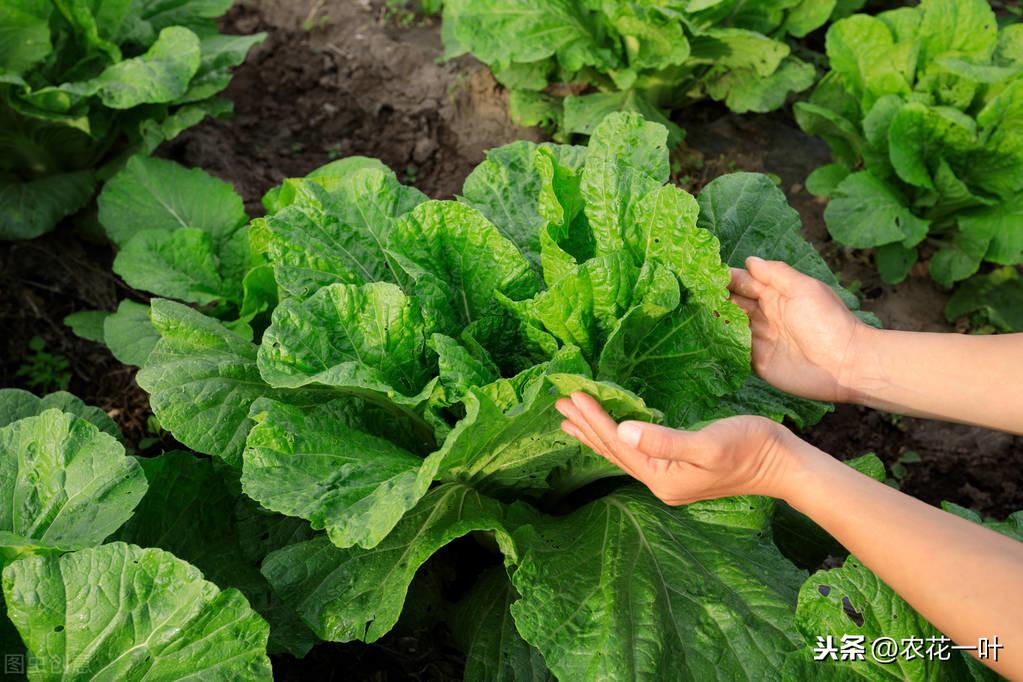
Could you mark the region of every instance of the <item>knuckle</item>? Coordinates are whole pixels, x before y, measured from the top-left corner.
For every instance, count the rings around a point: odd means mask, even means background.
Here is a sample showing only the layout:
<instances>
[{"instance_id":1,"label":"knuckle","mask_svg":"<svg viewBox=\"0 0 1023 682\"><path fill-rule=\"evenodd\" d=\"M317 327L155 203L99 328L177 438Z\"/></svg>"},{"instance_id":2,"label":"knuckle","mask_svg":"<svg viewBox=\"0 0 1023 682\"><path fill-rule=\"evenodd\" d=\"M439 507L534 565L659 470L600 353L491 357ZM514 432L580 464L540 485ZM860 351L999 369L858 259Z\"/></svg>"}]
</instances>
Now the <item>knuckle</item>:
<instances>
[{"instance_id":1,"label":"knuckle","mask_svg":"<svg viewBox=\"0 0 1023 682\"><path fill-rule=\"evenodd\" d=\"M640 442L642 450L651 456L661 458L665 458L673 451L671 439L658 431L650 428L647 432L646 443Z\"/></svg>"}]
</instances>

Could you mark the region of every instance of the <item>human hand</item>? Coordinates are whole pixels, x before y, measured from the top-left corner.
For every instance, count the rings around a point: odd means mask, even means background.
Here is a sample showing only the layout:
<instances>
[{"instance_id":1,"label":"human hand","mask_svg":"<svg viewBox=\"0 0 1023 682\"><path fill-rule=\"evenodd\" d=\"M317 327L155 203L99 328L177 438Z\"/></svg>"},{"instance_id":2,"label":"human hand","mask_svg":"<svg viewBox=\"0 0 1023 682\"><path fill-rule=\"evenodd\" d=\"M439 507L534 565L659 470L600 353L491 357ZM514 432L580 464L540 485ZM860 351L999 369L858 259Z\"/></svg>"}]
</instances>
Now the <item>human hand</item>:
<instances>
[{"instance_id":1,"label":"human hand","mask_svg":"<svg viewBox=\"0 0 1023 682\"><path fill-rule=\"evenodd\" d=\"M795 437L779 424L763 417L739 416L719 420L697 431L683 431L631 420L617 425L596 400L584 393L577 392L556 402L556 408L566 419L562 424L563 430L643 483L661 500L670 505L679 505L707 499L749 494L784 497L783 487L788 460L786 441Z\"/></svg>"},{"instance_id":2,"label":"human hand","mask_svg":"<svg viewBox=\"0 0 1023 682\"><path fill-rule=\"evenodd\" d=\"M851 400L850 389L857 359L871 329L852 314L833 290L823 283L799 272L783 262L750 257L746 260L747 270L732 268L731 300L747 312L752 333L752 365L757 374L775 387L790 393L812 399L845 402Z\"/></svg>"}]
</instances>

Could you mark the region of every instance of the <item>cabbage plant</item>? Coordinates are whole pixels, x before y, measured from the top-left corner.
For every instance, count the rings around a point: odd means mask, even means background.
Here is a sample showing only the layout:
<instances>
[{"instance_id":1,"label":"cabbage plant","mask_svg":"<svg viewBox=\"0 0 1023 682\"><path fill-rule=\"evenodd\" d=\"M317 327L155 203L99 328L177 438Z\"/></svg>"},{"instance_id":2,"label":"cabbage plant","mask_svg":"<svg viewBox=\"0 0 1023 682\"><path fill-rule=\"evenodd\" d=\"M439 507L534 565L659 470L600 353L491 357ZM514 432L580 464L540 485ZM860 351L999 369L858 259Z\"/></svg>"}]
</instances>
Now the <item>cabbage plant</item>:
<instances>
[{"instance_id":1,"label":"cabbage plant","mask_svg":"<svg viewBox=\"0 0 1023 682\"><path fill-rule=\"evenodd\" d=\"M197 549L196 528L176 525L198 519L189 516L191 485L188 475L205 469L201 461L181 452L143 461L127 455L117 427L108 415L64 392L40 398L19 389L2 389L0 395L0 563L3 591L0 601L0 640L5 656L5 674L27 673L32 680L85 679L219 679L270 680L271 674L267 648L270 627L235 586L247 570L259 579L258 570L235 559L229 588L221 590L214 582L216 559L201 557L205 572L161 547L176 538L189 537L191 546ZM173 484L174 499L166 507L159 505L169 490L155 487ZM259 596L259 587L249 582L249 594ZM216 531L219 524L204 524L203 532ZM170 468L181 476L161 475ZM264 580L262 594L271 594Z\"/></svg>"},{"instance_id":2,"label":"cabbage plant","mask_svg":"<svg viewBox=\"0 0 1023 682\"><path fill-rule=\"evenodd\" d=\"M815 67L793 55L785 37L803 37L836 16L845 16L863 5L862 0L772 0L752 3L741 0L626 2L618 0L447 0L444 5L442 33L448 58L469 52L490 67L498 81L509 88L512 119L523 125L548 124L562 140L574 134L589 135L604 116L613 111L634 111L669 127L672 146L682 139L682 131L668 120L669 112L706 98L722 101L735 112L766 112L780 107L791 93L807 89L815 82Z\"/></svg>"},{"instance_id":3,"label":"cabbage plant","mask_svg":"<svg viewBox=\"0 0 1023 682\"><path fill-rule=\"evenodd\" d=\"M0 239L27 239L53 229L61 219L83 208L92 199L97 183L107 178L133 149L147 152L208 116L229 114L231 102L216 96L230 81L230 69L243 61L249 48L265 39L265 33L248 36L220 35L214 20L231 6L233 0L189 1L120 0L116 2L85 2L81 0L5 0L0 7Z\"/></svg>"},{"instance_id":4,"label":"cabbage plant","mask_svg":"<svg viewBox=\"0 0 1023 682\"><path fill-rule=\"evenodd\" d=\"M162 425L187 447L219 459L238 473L242 492L270 512L307 522L316 535L278 547L262 560L262 572L282 601L321 639L375 641L396 624L415 573L436 551L465 534L490 535L500 557L463 602L461 623L487 618L464 636L471 667L487 678L522 669L569 679L716 675L722 670L777 670L801 642L792 621L797 591L805 577L771 542L771 502L747 497L669 509L561 431L553 402L576 389L595 395L619 418L654 420L682 427L730 414L752 412L808 424L829 407L780 393L750 375L750 332L744 314L727 299L728 266L752 254L783 259L833 286L854 306L813 248L799 236L799 218L767 177L740 173L716 180L696 199L668 181L667 129L633 114L614 114L597 127L587 148L522 142L495 149L468 178L458 201L431 201L373 159L347 158L267 193L268 216L252 221L247 231L249 267L241 282L269 273L277 295L260 316L244 320L245 284L196 290L188 279L237 262L215 244L229 225L159 229L119 256L163 258L161 268L141 269L132 284L169 297L152 300L147 324L159 335L137 377ZM192 214L210 216L221 204L191 191ZM130 166L111 184L127 186L138 166ZM100 215L115 216L105 192Z\"/></svg>"},{"instance_id":5,"label":"cabbage plant","mask_svg":"<svg viewBox=\"0 0 1023 682\"><path fill-rule=\"evenodd\" d=\"M886 282L902 281L917 261L922 247L930 254L929 271L934 280L947 288L977 272L982 262L1013 266L1023 261L1023 129L1019 123L1023 110L1023 23L1001 26L985 0L923 0L918 6L897 8L874 16L856 15L834 23L827 33L826 46L831 69L807 101L795 105L796 119L805 131L821 136L830 146L834 162L818 169L806 180L809 191L830 198L824 217L834 240L852 247L876 247L876 265Z\"/></svg>"},{"instance_id":6,"label":"cabbage plant","mask_svg":"<svg viewBox=\"0 0 1023 682\"><path fill-rule=\"evenodd\" d=\"M3 593L0 599L0 637L9 674L16 678L20 663L30 679L142 679L200 677L213 680L270 680L268 653L286 651L302 657L316 641L316 637L258 571L259 562L269 553L316 538L305 521L266 512L240 493L236 470L187 452L171 452L142 460L125 455L116 424L105 413L64 392L39 398L19 389L0 389L0 466L6 485L0 488L0 565L3 569ZM811 645L822 635L838 641L850 631L851 612L865 617L860 635L930 641L942 635L851 556L841 568L819 571L802 584L795 609L795 629ZM506 571L499 564L483 572L451 612L451 626L467 651L466 680L552 678L540 650L525 645L508 611L519 595L509 586ZM874 661L813 660L811 648L805 646L786 655L780 669L757 669L758 678L815 679L818 675L883 677L889 668ZM955 652L946 660L918 658L900 663L903 675L912 680L994 678L966 653ZM946 503L947 510L1017 539L1023 539L1023 516L1015 513L1004 522L984 522L976 513ZM834 544L813 540L821 531L782 508L773 523L786 516L804 546ZM848 463L882 481L885 469L878 459L869 456ZM630 668L610 674L617 678L644 678L650 675ZM669 677L693 678L686 667ZM512 506L501 523L505 528L515 512Z\"/></svg>"},{"instance_id":7,"label":"cabbage plant","mask_svg":"<svg viewBox=\"0 0 1023 682\"><path fill-rule=\"evenodd\" d=\"M668 181L667 129L633 114L613 114L598 126L587 147L519 142L490 151L454 201L432 201L375 160L352 156L285 183L264 196L267 215L245 224L229 186L204 174L155 159L136 159L108 184L100 201L101 220L123 245L114 267L134 286L157 296L148 306L132 302L106 317L99 338L143 367L137 375L161 424L188 450L137 461L148 483L89 536L86 544L24 554L4 574L8 615L31 653L49 655L60 642L51 628L92 628L89 619L63 618L74 611L56 571L76 588L90 571L133 566L139 552L168 552L201 571L203 580L256 612L228 630L249 669L207 670L201 656L194 665L207 678L259 679L267 673L251 643L265 636L267 651L304 655L317 640L374 642L431 602L466 652L465 679L802 679L858 673L857 663L812 661L816 636L849 634L849 607L866 618L863 635L925 637L939 634L855 560L808 578L804 569L842 550L806 517L764 498L742 497L669 508L561 431L553 402L574 390L587 391L616 415L694 429L708 419L749 412L808 425L830 407L779 393L751 375L746 317L727 300L728 267L753 254L786 262L833 287L851 308L857 304L801 235L799 217L768 177L741 172L716 179L696 199ZM110 433L109 418L64 398L26 399L6 411L0 394L0 416L22 419L50 407L76 413ZM948 663L909 662L902 669L911 680L966 674L967 659L957 651ZM474 568L451 604L436 594L436 572L453 564ZM28 584L43 603L61 606L38 627ZM868 456L849 464L883 480L883 465ZM135 595L104 611L134 614ZM145 644L124 640L120 645L144 661ZM1018 518L998 527L1018 533ZM142 679L144 666L122 676Z\"/></svg>"},{"instance_id":8,"label":"cabbage plant","mask_svg":"<svg viewBox=\"0 0 1023 682\"><path fill-rule=\"evenodd\" d=\"M185 451L138 459L126 455L117 426L105 413L64 392L39 398L18 388L0 390L0 469L7 485L0 487L0 566L3 570L3 593L0 599L0 636L10 676L22 664L30 679L143 679L200 677L213 680L270 680L268 653L285 651L302 657L318 639L258 571L259 562L278 549L298 546L317 537L305 521L266 512L240 492L237 470ZM821 635L838 641L850 631L851 612L865 617L859 635L930 640L941 635L853 557L840 568L818 571L800 587L794 618L795 631L813 645ZM501 564L485 570L451 611L450 624L467 651L466 680L552 678L539 649L525 645L508 610L518 599ZM852 675L883 676L888 667L874 661L814 661L809 646L788 653L779 669L757 669L757 677L795 679ZM993 677L965 653L954 652L948 660L916 659L900 663L908 679L926 680ZM782 507L774 517L775 528L782 518L803 547L833 545L807 520ZM945 509L1016 539L1023 539L1023 516L1015 513L1004 522L985 522L973 512L946 503ZM884 467L876 458L868 456L848 463L868 475L884 480ZM621 679L646 678L647 672L628 669L608 675ZM507 528L517 511L513 504L494 527ZM672 554L686 547L669 538L659 548ZM693 678L688 668L678 668L670 678ZM703 514L727 511L716 506Z\"/></svg>"}]
</instances>

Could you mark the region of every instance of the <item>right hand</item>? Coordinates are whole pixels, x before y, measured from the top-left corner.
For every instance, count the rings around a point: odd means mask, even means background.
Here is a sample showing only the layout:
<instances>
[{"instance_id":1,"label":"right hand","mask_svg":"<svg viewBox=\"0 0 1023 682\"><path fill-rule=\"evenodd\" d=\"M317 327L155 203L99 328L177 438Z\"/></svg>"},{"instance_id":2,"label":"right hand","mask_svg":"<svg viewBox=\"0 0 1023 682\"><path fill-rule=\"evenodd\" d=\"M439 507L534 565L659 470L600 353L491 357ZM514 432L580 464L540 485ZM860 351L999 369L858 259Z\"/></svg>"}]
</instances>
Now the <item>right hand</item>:
<instances>
[{"instance_id":1,"label":"right hand","mask_svg":"<svg viewBox=\"0 0 1023 682\"><path fill-rule=\"evenodd\" d=\"M752 365L757 374L776 388L810 399L843 402L851 400L850 388L859 353L872 329L854 316L832 289L823 283L799 272L783 262L750 257L746 261L747 270L732 268L731 299L749 315L752 334Z\"/></svg>"},{"instance_id":2,"label":"right hand","mask_svg":"<svg viewBox=\"0 0 1023 682\"><path fill-rule=\"evenodd\" d=\"M760 416L734 416L716 421L697 431L677 430L644 422L630 421L617 424L594 398L582 392L577 392L556 402L556 409L567 419L561 424L564 431L647 486L655 496L667 504L675 506L702 500L751 494L785 498L793 461L791 442L798 440L781 424Z\"/></svg>"}]
</instances>

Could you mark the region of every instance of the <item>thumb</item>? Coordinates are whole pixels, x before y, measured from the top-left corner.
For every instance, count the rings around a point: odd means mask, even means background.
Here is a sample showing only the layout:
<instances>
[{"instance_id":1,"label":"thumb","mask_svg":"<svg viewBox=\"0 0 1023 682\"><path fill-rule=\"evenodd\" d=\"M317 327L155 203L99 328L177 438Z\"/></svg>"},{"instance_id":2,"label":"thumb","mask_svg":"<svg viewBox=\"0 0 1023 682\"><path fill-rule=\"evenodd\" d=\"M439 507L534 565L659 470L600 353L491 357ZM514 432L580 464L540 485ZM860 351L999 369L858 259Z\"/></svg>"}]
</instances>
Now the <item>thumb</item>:
<instances>
[{"instance_id":1,"label":"thumb","mask_svg":"<svg viewBox=\"0 0 1023 682\"><path fill-rule=\"evenodd\" d=\"M644 422L634 421L626 421L619 424L617 431L618 439L626 445L631 447L652 458L676 460L683 459L683 454L688 444L689 433Z\"/></svg>"},{"instance_id":2,"label":"thumb","mask_svg":"<svg viewBox=\"0 0 1023 682\"><path fill-rule=\"evenodd\" d=\"M759 282L773 287L785 294L807 277L783 261L768 261L751 255L746 261L747 270L753 278Z\"/></svg>"}]
</instances>

